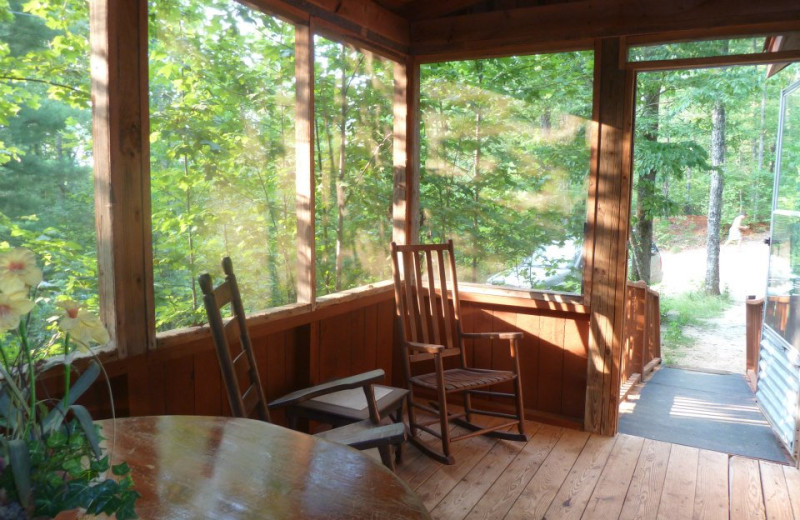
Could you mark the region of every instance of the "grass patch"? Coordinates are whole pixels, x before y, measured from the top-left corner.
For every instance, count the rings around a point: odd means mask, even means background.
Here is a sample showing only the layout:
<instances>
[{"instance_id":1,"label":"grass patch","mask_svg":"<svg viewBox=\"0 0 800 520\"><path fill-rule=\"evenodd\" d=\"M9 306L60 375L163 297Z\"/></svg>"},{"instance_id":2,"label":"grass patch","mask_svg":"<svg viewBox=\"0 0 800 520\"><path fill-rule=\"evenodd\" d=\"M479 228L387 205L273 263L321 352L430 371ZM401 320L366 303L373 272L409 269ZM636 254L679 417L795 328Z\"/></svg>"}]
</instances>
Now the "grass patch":
<instances>
[{"instance_id":1,"label":"grass patch","mask_svg":"<svg viewBox=\"0 0 800 520\"><path fill-rule=\"evenodd\" d=\"M699 290L672 296L662 295L660 299L662 346L663 363L668 365L677 364L684 355L687 348L691 346L693 340L684 334L685 327L710 328L705 320L719 317L734 303L727 292L718 296L708 295Z\"/></svg>"}]
</instances>

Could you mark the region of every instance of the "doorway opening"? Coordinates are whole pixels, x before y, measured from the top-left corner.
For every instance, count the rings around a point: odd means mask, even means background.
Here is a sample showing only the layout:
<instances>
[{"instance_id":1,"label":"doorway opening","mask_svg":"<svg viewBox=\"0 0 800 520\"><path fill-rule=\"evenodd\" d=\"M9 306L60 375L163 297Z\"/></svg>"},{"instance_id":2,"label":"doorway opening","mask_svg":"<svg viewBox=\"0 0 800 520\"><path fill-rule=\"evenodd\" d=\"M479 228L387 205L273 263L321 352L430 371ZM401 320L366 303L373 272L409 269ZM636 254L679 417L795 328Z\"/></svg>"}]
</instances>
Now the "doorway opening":
<instances>
[{"instance_id":1,"label":"doorway opening","mask_svg":"<svg viewBox=\"0 0 800 520\"><path fill-rule=\"evenodd\" d=\"M643 280L658 294L660 325L660 366L629 392L620 409L620 432L709 449L787 463L792 460L775 435L754 396L755 382L747 379L747 299L764 297L770 250L764 239L769 238L776 140L781 89L800 76L798 65L792 65L768 79L765 66L738 66L721 68L643 71L637 73L634 139L634 179L632 192L629 279ZM678 45L631 49L630 61L663 59L658 53L699 52L699 47L687 50ZM701 42L721 53L747 52L753 41Z\"/></svg>"}]
</instances>

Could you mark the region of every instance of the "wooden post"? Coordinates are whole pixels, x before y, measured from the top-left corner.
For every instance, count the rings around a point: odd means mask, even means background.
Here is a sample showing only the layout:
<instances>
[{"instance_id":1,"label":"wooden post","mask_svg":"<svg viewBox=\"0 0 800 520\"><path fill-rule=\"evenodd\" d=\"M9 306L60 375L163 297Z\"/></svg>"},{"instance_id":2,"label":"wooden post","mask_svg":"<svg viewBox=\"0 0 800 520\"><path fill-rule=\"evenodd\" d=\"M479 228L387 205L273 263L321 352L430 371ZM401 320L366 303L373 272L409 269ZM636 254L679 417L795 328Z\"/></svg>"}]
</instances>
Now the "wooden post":
<instances>
[{"instance_id":1,"label":"wooden post","mask_svg":"<svg viewBox=\"0 0 800 520\"><path fill-rule=\"evenodd\" d=\"M420 139L419 114L420 84L419 64L409 59L404 63L394 63L394 126L393 155L394 177L393 214L393 240L400 244L412 244L418 242L419 228L419 170L420 154L419 143Z\"/></svg>"},{"instance_id":2,"label":"wooden post","mask_svg":"<svg viewBox=\"0 0 800 520\"><path fill-rule=\"evenodd\" d=\"M295 29L296 93L296 199L297 225L297 302L315 304L316 286L315 216L314 141L314 52L313 32L310 24L296 24Z\"/></svg>"},{"instance_id":3,"label":"wooden post","mask_svg":"<svg viewBox=\"0 0 800 520\"><path fill-rule=\"evenodd\" d=\"M587 431L613 435L617 430L620 378L619 373L624 331L627 258L627 242L630 206L632 125L635 79L634 72L627 72L622 64L625 45L619 37L597 40L595 47L595 93L594 97L591 174L596 183L594 246L592 284L590 296L591 308L586 399L584 426Z\"/></svg>"},{"instance_id":4,"label":"wooden post","mask_svg":"<svg viewBox=\"0 0 800 520\"><path fill-rule=\"evenodd\" d=\"M143 353L155 346L154 308L152 274L152 239L150 214L148 62L147 53L147 0L90 0L91 58L96 219L98 246L98 281L102 316L120 358Z\"/></svg>"}]
</instances>

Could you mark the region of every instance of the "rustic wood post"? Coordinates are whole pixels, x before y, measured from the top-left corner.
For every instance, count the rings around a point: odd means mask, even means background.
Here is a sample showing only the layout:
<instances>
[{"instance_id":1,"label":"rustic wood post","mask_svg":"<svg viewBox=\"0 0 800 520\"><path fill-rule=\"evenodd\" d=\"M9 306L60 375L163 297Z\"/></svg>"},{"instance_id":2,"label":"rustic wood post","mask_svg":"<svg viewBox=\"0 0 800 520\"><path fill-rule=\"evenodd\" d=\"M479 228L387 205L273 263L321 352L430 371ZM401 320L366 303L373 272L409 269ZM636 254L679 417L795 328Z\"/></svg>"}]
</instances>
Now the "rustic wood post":
<instances>
[{"instance_id":1,"label":"rustic wood post","mask_svg":"<svg viewBox=\"0 0 800 520\"><path fill-rule=\"evenodd\" d=\"M418 242L419 230L419 216L420 128L419 124L420 74L420 65L409 58L403 63L394 63L394 126L393 149L394 181L393 208L393 241L399 244L412 244Z\"/></svg>"},{"instance_id":2,"label":"rustic wood post","mask_svg":"<svg viewBox=\"0 0 800 520\"><path fill-rule=\"evenodd\" d=\"M595 88L593 118L591 174L595 183L595 206L593 271L590 297L591 307L586 399L584 426L587 431L611 435L616 434L620 383L620 358L624 340L625 300L631 179L631 156L634 74L623 67L625 46L620 37L597 40L595 47Z\"/></svg>"},{"instance_id":3,"label":"rustic wood post","mask_svg":"<svg viewBox=\"0 0 800 520\"><path fill-rule=\"evenodd\" d=\"M150 195L148 68L147 43L147 0L90 0L91 62L93 118L93 150L95 165L95 203L98 249L98 279L102 318L108 329L119 358L143 353L154 347L155 342Z\"/></svg>"}]
</instances>

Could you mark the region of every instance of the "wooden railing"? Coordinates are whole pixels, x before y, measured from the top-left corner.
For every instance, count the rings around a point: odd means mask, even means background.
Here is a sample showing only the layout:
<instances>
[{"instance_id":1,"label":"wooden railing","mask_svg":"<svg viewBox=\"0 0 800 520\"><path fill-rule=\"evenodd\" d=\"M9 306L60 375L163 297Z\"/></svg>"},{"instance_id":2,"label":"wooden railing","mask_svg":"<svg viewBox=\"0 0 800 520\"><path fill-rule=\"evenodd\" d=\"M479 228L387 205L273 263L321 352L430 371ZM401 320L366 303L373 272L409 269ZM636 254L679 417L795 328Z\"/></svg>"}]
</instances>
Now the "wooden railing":
<instances>
[{"instance_id":1,"label":"wooden railing","mask_svg":"<svg viewBox=\"0 0 800 520\"><path fill-rule=\"evenodd\" d=\"M760 355L760 343L763 319L764 299L751 297L746 302L746 372L751 387L755 390L758 374L758 367Z\"/></svg>"},{"instance_id":2,"label":"wooden railing","mask_svg":"<svg viewBox=\"0 0 800 520\"><path fill-rule=\"evenodd\" d=\"M621 389L620 394L620 399L624 398L633 385L648 375L661 362L660 315L660 307L659 294L647 286L644 281L628 282L626 290L626 319L624 333L624 343L620 368Z\"/></svg>"}]
</instances>

